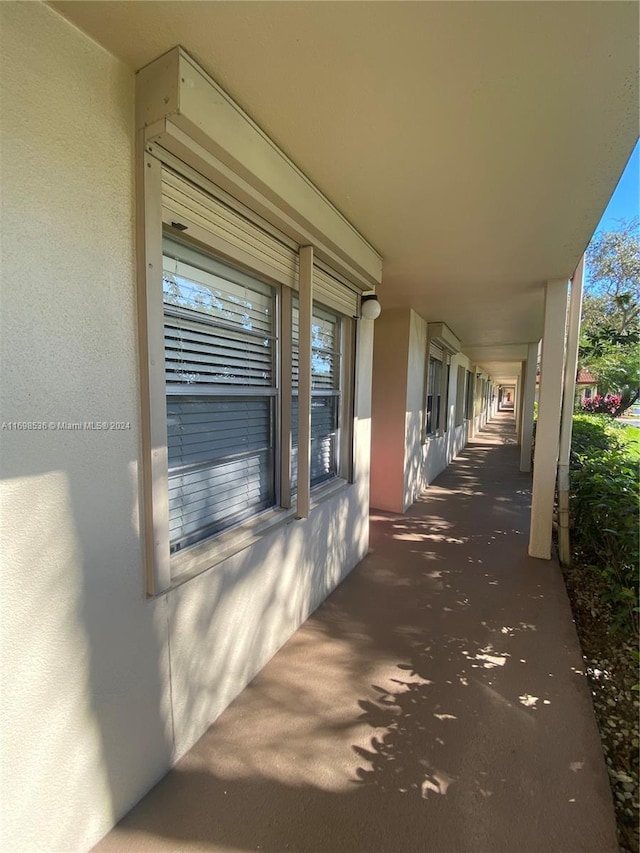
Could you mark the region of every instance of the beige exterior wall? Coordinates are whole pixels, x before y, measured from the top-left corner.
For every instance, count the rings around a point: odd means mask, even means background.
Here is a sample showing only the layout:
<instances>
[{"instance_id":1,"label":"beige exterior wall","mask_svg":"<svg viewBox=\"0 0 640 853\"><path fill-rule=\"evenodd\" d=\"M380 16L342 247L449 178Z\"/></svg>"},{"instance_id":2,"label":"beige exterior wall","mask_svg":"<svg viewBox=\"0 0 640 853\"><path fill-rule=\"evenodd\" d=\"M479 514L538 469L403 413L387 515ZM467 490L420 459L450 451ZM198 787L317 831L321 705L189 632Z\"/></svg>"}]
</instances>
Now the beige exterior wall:
<instances>
[{"instance_id":1,"label":"beige exterior wall","mask_svg":"<svg viewBox=\"0 0 640 853\"><path fill-rule=\"evenodd\" d=\"M360 322L356 399L356 484L314 509L309 520L289 524L214 569L157 599L145 598L139 500L139 396L134 273L134 85L133 73L42 3L0 4L2 75L2 421L29 422L119 421L131 426L120 431L2 430L2 558L0 613L2 807L0 849L14 851L76 851L89 849L203 732L327 593L366 554L371 405L370 400L373 323Z\"/></svg>"},{"instance_id":2,"label":"beige exterior wall","mask_svg":"<svg viewBox=\"0 0 640 853\"><path fill-rule=\"evenodd\" d=\"M405 455L405 484L404 507L405 511L423 491L465 446L468 440L468 423L455 427L455 409L457 374L457 368L460 364L469 370L469 359L461 353L452 357L449 381L448 420L448 429L441 435L429 437L422 443L422 410L425 404L425 386L427 322L411 310L408 389L407 396L407 425Z\"/></svg>"},{"instance_id":3,"label":"beige exterior wall","mask_svg":"<svg viewBox=\"0 0 640 853\"><path fill-rule=\"evenodd\" d=\"M375 337L373 371L374 380L372 396L371 495L371 506L377 509L396 512L404 510L404 471L409 345L411 313L407 308L384 311L375 322Z\"/></svg>"},{"instance_id":4,"label":"beige exterior wall","mask_svg":"<svg viewBox=\"0 0 640 853\"><path fill-rule=\"evenodd\" d=\"M486 425L488 418L490 405L485 407L482 393L481 382L476 379L477 384L476 388L477 390L474 408L474 434L480 431ZM478 368L477 372L481 372L480 379L489 382L488 374ZM476 371L473 372L475 377Z\"/></svg>"},{"instance_id":5,"label":"beige exterior wall","mask_svg":"<svg viewBox=\"0 0 640 853\"><path fill-rule=\"evenodd\" d=\"M371 481L371 502L374 507L394 512L405 512L421 493L464 447L468 441L469 421L455 427L455 410L457 371L459 364L470 370L469 359L461 353L452 357L449 386L448 429L443 435L430 437L422 442L426 358L427 322L411 309L396 309L382 314L376 322L374 357L372 464ZM478 425L486 421L485 415L477 417Z\"/></svg>"}]
</instances>

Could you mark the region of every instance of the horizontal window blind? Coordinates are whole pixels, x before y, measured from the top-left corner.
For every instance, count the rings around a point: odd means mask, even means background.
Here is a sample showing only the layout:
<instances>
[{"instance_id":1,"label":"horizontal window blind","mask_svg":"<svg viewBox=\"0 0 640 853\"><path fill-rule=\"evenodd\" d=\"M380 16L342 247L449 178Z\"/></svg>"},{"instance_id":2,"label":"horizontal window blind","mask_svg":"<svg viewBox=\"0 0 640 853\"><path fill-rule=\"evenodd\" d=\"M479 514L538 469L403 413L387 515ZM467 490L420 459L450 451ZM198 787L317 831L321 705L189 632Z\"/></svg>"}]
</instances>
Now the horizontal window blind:
<instances>
[{"instance_id":1,"label":"horizontal window blind","mask_svg":"<svg viewBox=\"0 0 640 853\"><path fill-rule=\"evenodd\" d=\"M216 384L269 386L273 384L274 367L271 338L239 333L230 338L227 334L229 330L193 320L186 316L165 311L165 366L167 383L189 384L212 383Z\"/></svg>"},{"instance_id":2,"label":"horizontal window blind","mask_svg":"<svg viewBox=\"0 0 640 853\"><path fill-rule=\"evenodd\" d=\"M312 401L311 430L311 452L310 457L311 485L316 485L337 475L339 409L339 398L335 396L329 397L321 397L313 396ZM298 415L297 406L297 398L294 398L294 407L292 413L292 435L291 476L292 492L297 486Z\"/></svg>"},{"instance_id":3,"label":"horizontal window blind","mask_svg":"<svg viewBox=\"0 0 640 853\"><path fill-rule=\"evenodd\" d=\"M341 348L341 318L314 302L312 317L312 394L311 417L311 455L310 462L312 486L338 475L339 441L339 414L340 410L342 357ZM293 367L292 384L293 397L292 414L292 468L291 475L292 491L297 487L298 409L297 389L298 385L299 319L297 297L294 297L292 309L292 363Z\"/></svg>"},{"instance_id":4,"label":"horizontal window blind","mask_svg":"<svg viewBox=\"0 0 640 853\"><path fill-rule=\"evenodd\" d=\"M444 383L444 391L443 406L442 410L443 414L442 426L445 433L448 429L449 425L450 408L449 403L450 373L451 367L449 357L448 355L446 359L446 366L443 361L443 369L445 370Z\"/></svg>"},{"instance_id":5,"label":"horizontal window blind","mask_svg":"<svg viewBox=\"0 0 640 853\"><path fill-rule=\"evenodd\" d=\"M438 430L440 421L441 407L442 369L442 360L431 355L428 361L427 394L426 415L426 434L434 434Z\"/></svg>"},{"instance_id":6,"label":"horizontal window blind","mask_svg":"<svg viewBox=\"0 0 640 853\"><path fill-rule=\"evenodd\" d=\"M339 391L340 387L341 365L341 339L340 318L314 302L312 318L312 391ZM298 387L299 338L299 315L297 297L294 297L292 308L292 388L295 392Z\"/></svg>"},{"instance_id":7,"label":"horizontal window blind","mask_svg":"<svg viewBox=\"0 0 640 853\"><path fill-rule=\"evenodd\" d=\"M470 371L465 371L465 419L472 419L474 414L474 377Z\"/></svg>"},{"instance_id":8,"label":"horizontal window blind","mask_svg":"<svg viewBox=\"0 0 640 853\"><path fill-rule=\"evenodd\" d=\"M241 252L243 256L259 262L261 268L269 267L275 279L292 287L297 287L298 269L298 253L293 249L213 196L163 165L162 172L162 217L165 224L185 230L193 236L215 248L221 245L220 241Z\"/></svg>"},{"instance_id":9,"label":"horizontal window blind","mask_svg":"<svg viewBox=\"0 0 640 853\"><path fill-rule=\"evenodd\" d=\"M461 426L464 420L465 390L465 368L462 366L458 366L457 370L456 391L455 420L455 426Z\"/></svg>"},{"instance_id":10,"label":"horizontal window blind","mask_svg":"<svg viewBox=\"0 0 640 853\"><path fill-rule=\"evenodd\" d=\"M171 549L173 553L274 505L276 500L275 485L276 354L275 291L268 285L166 237L164 244L165 371L167 391L167 427L169 466L169 514Z\"/></svg>"},{"instance_id":11,"label":"horizontal window blind","mask_svg":"<svg viewBox=\"0 0 640 853\"><path fill-rule=\"evenodd\" d=\"M272 432L274 419L273 398L248 398L186 397L170 396L167 401L169 472L169 513L172 550L176 551L272 505L274 500Z\"/></svg>"}]
</instances>

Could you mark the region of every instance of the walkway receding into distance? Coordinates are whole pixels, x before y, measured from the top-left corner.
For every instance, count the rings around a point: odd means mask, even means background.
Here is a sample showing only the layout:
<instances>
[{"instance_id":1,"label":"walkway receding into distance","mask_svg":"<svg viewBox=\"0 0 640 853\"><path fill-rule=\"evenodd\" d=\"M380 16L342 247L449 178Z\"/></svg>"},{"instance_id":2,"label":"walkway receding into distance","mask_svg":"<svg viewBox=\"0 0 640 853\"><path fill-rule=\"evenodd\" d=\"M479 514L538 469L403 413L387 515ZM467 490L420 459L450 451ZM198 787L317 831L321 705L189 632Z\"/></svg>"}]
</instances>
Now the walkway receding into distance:
<instances>
[{"instance_id":1,"label":"walkway receding into distance","mask_svg":"<svg viewBox=\"0 0 640 853\"><path fill-rule=\"evenodd\" d=\"M577 638L558 564L527 557L531 477L519 473L512 414L500 414L480 433L405 515L373 514L370 554L299 630L175 768L97 847L102 851L249 851L335 853L612 853L617 851L613 807Z\"/></svg>"}]
</instances>

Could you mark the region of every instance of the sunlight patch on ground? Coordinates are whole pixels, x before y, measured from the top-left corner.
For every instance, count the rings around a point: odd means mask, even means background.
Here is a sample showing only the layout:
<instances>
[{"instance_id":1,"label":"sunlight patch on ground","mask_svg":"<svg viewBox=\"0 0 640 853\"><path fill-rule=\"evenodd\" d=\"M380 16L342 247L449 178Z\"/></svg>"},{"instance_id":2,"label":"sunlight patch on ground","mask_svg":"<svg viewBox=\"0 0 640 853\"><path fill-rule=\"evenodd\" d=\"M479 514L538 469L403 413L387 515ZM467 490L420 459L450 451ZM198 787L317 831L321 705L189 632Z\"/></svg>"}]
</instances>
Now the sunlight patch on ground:
<instances>
[{"instance_id":1,"label":"sunlight patch on ground","mask_svg":"<svg viewBox=\"0 0 640 853\"><path fill-rule=\"evenodd\" d=\"M462 654L470 661L478 661L478 664L472 664L473 668L480 668L490 669L504 666L507 660L511 656L507 653L495 652L491 644L486 647L481 649L476 655L472 655L467 651L463 649Z\"/></svg>"},{"instance_id":2,"label":"sunlight patch on ground","mask_svg":"<svg viewBox=\"0 0 640 853\"><path fill-rule=\"evenodd\" d=\"M529 623L520 622L517 627L511 626L504 626L500 629L500 633L513 637L515 636L516 632L521 631L537 631L537 626L533 624Z\"/></svg>"},{"instance_id":3,"label":"sunlight patch on ground","mask_svg":"<svg viewBox=\"0 0 640 853\"><path fill-rule=\"evenodd\" d=\"M456 781L455 777L450 776L446 773L441 771L433 771L424 780L421 787L421 794L423 799L427 799L430 793L442 795L446 795L449 787L452 783Z\"/></svg>"},{"instance_id":4,"label":"sunlight patch on ground","mask_svg":"<svg viewBox=\"0 0 640 853\"><path fill-rule=\"evenodd\" d=\"M527 707L531 707L536 708L540 697L533 696L530 694L524 694L518 697L521 704ZM549 705L551 704L550 700L543 700L542 705Z\"/></svg>"}]
</instances>

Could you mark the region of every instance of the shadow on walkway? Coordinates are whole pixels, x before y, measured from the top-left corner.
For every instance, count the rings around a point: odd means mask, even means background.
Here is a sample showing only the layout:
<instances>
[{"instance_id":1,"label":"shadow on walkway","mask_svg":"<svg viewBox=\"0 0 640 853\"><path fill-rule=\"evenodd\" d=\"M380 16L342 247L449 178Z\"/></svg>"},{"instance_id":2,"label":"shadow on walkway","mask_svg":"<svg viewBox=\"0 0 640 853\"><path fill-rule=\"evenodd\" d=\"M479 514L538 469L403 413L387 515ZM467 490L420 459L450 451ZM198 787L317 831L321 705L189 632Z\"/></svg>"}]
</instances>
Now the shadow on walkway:
<instances>
[{"instance_id":1,"label":"shadow on walkway","mask_svg":"<svg viewBox=\"0 0 640 853\"><path fill-rule=\"evenodd\" d=\"M508 853L541 851L611 853L617 850L612 804L578 644L558 564L530 559L526 554L530 492L530 477L519 473L512 416L502 414L489 424L405 515L374 514L370 554L289 641L169 775L99 844L100 851L282 851L365 853Z\"/></svg>"}]
</instances>

